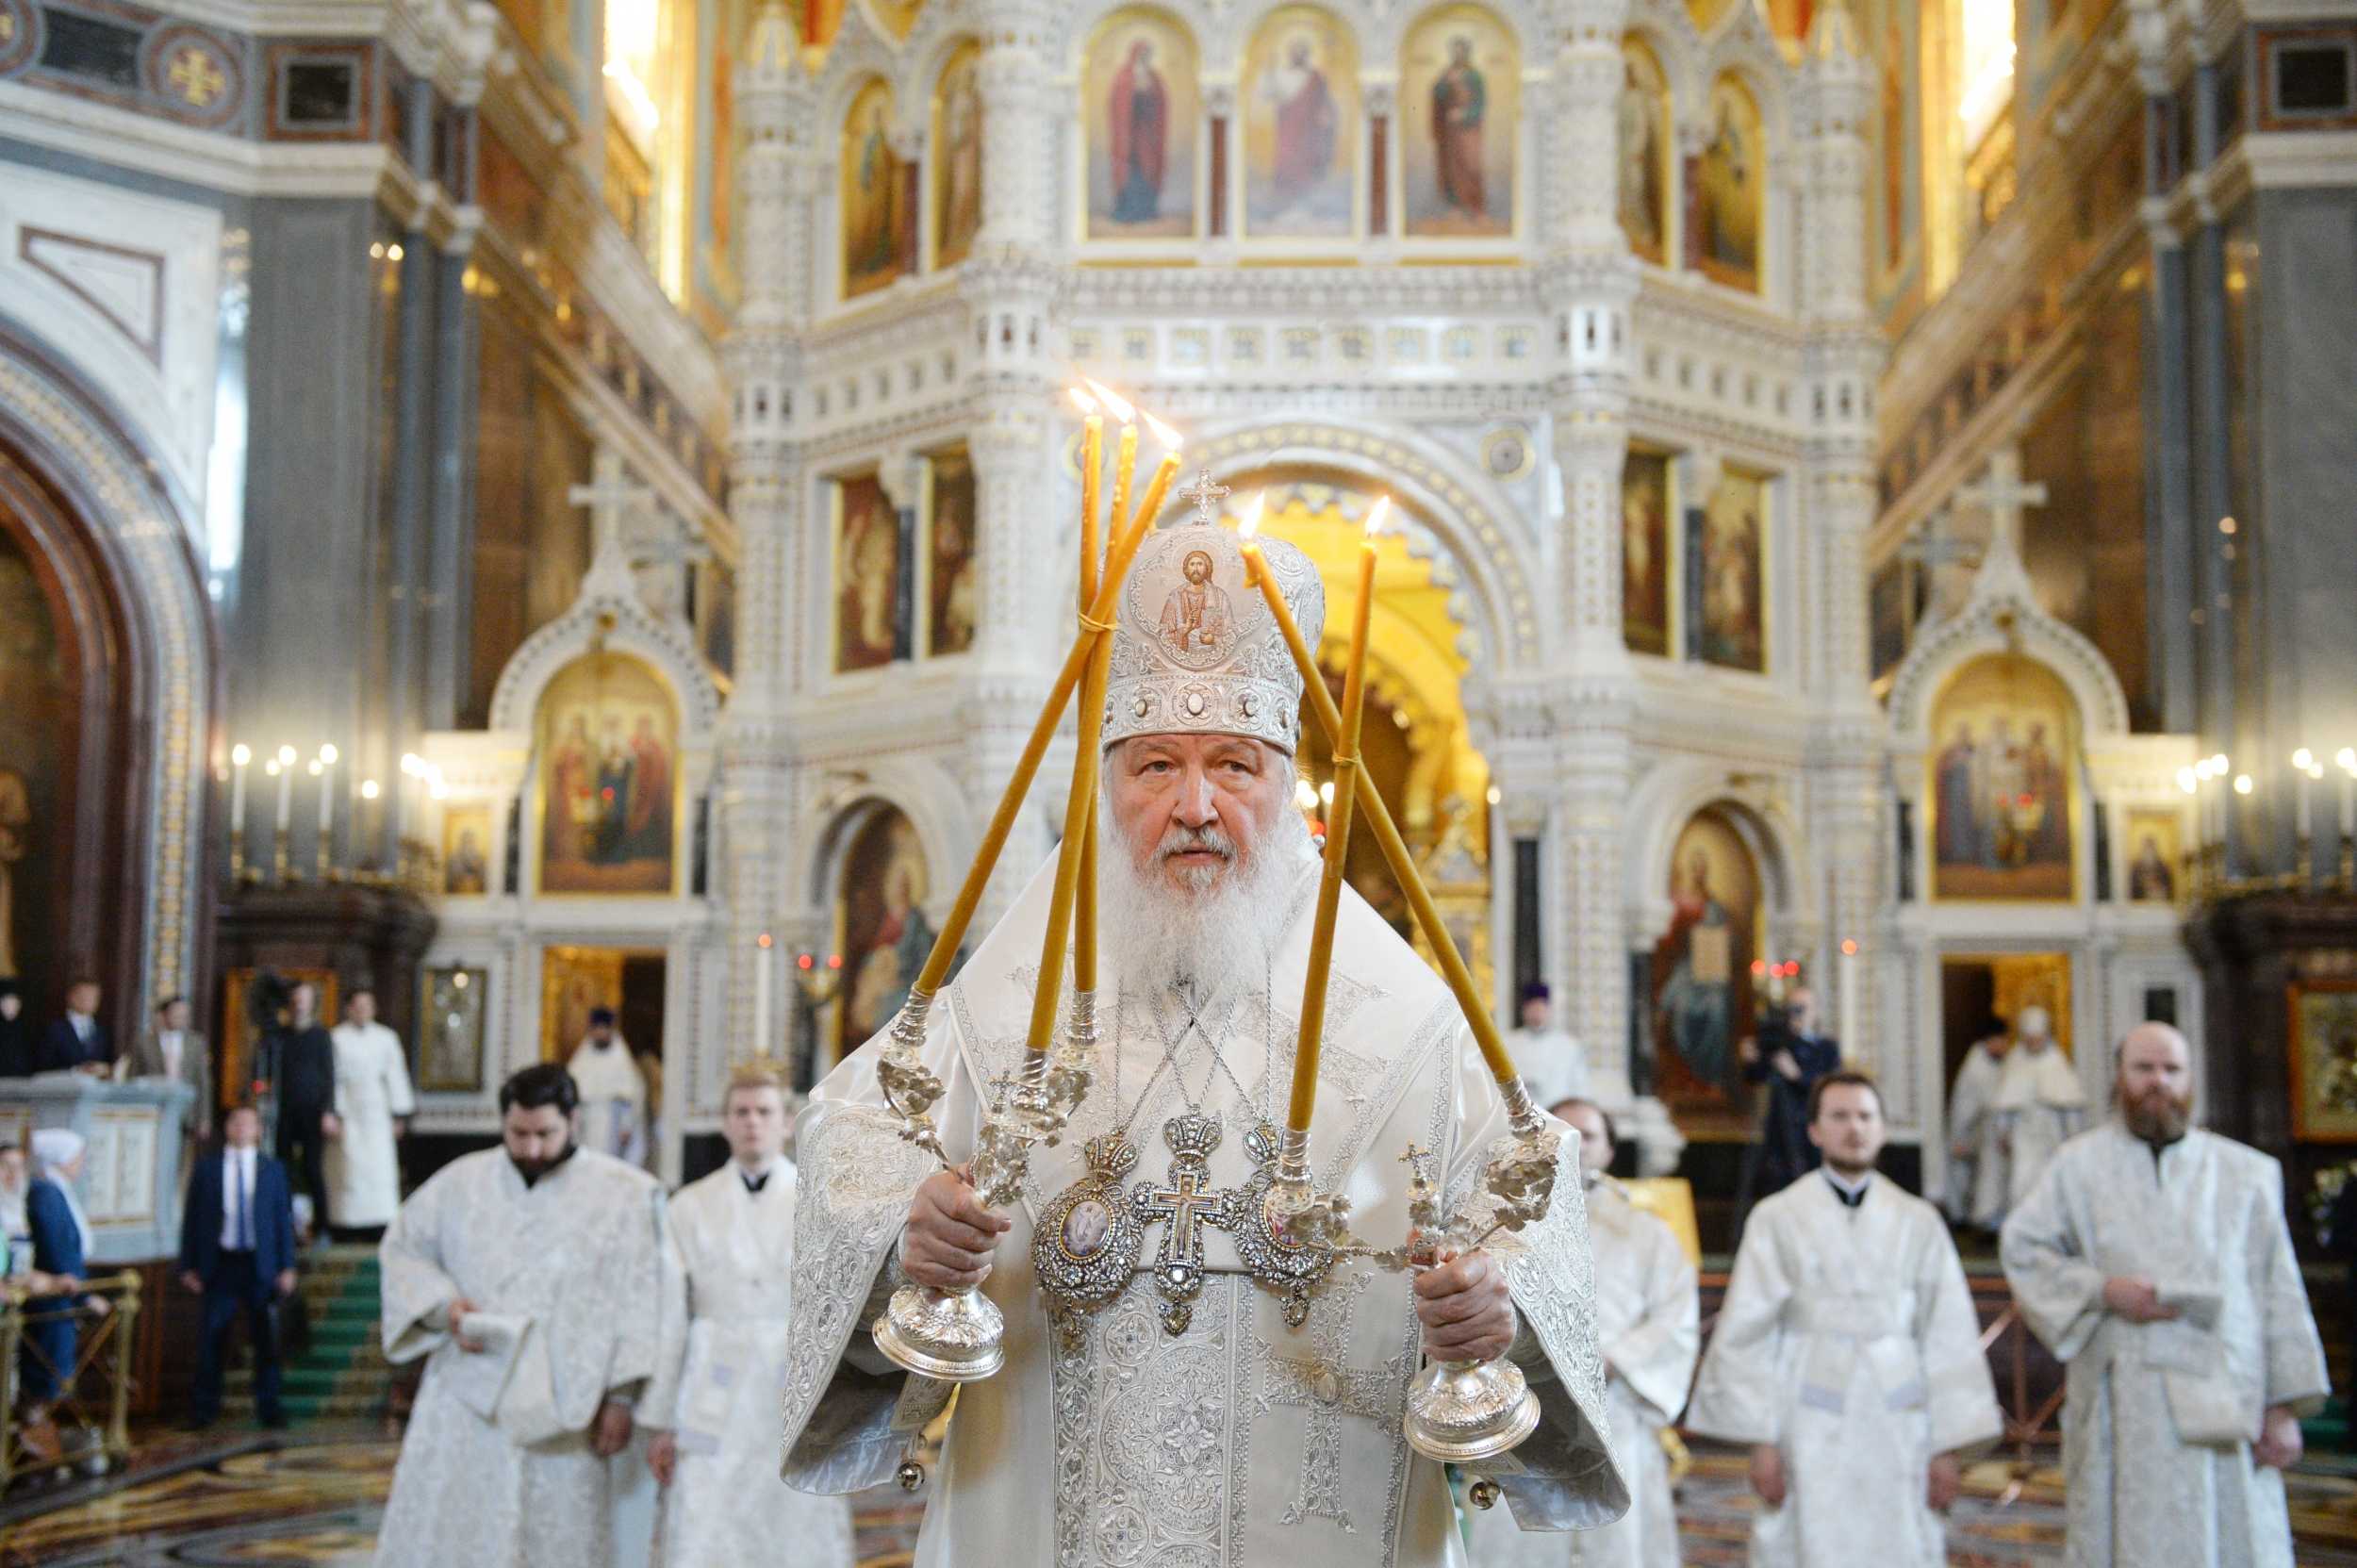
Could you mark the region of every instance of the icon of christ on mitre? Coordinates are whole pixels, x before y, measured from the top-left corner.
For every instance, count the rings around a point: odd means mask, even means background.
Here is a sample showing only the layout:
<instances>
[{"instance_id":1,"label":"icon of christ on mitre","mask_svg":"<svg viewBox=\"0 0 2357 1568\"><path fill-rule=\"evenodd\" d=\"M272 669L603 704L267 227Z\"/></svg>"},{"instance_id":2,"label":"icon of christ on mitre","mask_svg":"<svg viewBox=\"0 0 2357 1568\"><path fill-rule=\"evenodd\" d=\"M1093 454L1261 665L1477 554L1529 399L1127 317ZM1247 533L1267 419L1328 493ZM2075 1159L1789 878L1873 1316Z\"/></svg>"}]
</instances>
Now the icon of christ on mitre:
<instances>
[{"instance_id":1,"label":"icon of christ on mitre","mask_svg":"<svg viewBox=\"0 0 2357 1568\"><path fill-rule=\"evenodd\" d=\"M1433 1568L1465 1562L1447 1476L1402 1433L1419 1362L1510 1361L1538 1398L1538 1426L1491 1474L1524 1529L1593 1528L1624 1511L1628 1494L1608 1447L1575 1136L1545 1217L1415 1275L1339 1264L1307 1282L1271 1263L1268 1195L1292 1076L1321 867L1294 794L1303 686L1295 660L1233 534L1199 520L1149 535L1118 593L1103 718L1096 887L1103 952L1090 1085L1057 1139L1033 1147L1015 1199L992 1212L941 1161L967 1162L1023 1059L1057 878L1051 859L923 1015L922 1061L946 1088L932 1111L944 1154L910 1142L886 1098L888 1030L842 1063L817 1088L798 1130L801 1177L785 1402L785 1478L805 1490L844 1494L892 1478L911 1436L943 1407L950 1387L888 1361L867 1332L897 1290L975 1286L1004 1316L1002 1369L962 1387L915 1551L917 1568L1244 1568L1376 1564ZM1424 1149L1444 1194L1474 1192L1509 1117L1453 993L1362 899L1343 890L1308 1138L1316 1190L1347 1199L1352 1228L1366 1235L1409 1236L1417 1171L1401 1151ZM1301 552L1273 539L1256 551L1311 649L1325 619L1320 577Z\"/></svg>"}]
</instances>

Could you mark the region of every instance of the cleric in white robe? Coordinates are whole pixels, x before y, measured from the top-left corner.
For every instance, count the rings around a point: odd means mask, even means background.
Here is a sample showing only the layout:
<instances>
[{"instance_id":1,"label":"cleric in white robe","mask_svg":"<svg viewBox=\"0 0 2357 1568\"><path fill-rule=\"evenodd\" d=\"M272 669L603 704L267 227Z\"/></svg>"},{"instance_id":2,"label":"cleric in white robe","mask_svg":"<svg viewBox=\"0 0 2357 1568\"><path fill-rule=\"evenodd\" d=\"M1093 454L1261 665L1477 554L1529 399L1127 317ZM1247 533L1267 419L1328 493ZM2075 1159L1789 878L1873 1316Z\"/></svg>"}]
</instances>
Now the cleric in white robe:
<instances>
[{"instance_id":1,"label":"cleric in white robe","mask_svg":"<svg viewBox=\"0 0 2357 1568\"><path fill-rule=\"evenodd\" d=\"M1519 1001L1517 1027L1507 1035L1507 1044L1516 1065L1538 1104L1552 1106L1565 1099L1586 1097L1590 1092L1590 1077L1585 1052L1579 1042L1554 1021L1552 988L1541 981L1524 985Z\"/></svg>"},{"instance_id":2,"label":"cleric in white robe","mask_svg":"<svg viewBox=\"0 0 2357 1568\"><path fill-rule=\"evenodd\" d=\"M1947 1562L1944 1515L1960 1490L1962 1460L1997 1441L2003 1428L1972 1302L1956 1251L1938 1209L1876 1174L1873 1164L1887 1139L1879 1092L1865 1075L1837 1071L1815 1085L1807 1131L1825 1164L1758 1205L1750 1215L1686 1422L1689 1432L1752 1446L1751 1483L1766 1506L1754 1519L1752 1568L1938 1568Z\"/></svg>"},{"instance_id":3,"label":"cleric in white robe","mask_svg":"<svg viewBox=\"0 0 2357 1568\"><path fill-rule=\"evenodd\" d=\"M1216 1568L1435 1567L1465 1560L1444 1469L1408 1447L1401 1420L1420 1354L1514 1357L1541 1402L1541 1421L1496 1477L1525 1528L1588 1529L1618 1518L1628 1497L1607 1442L1584 1210L1569 1141L1546 1219L1417 1279L1341 1264L1289 1324L1286 1297L1251 1276L1225 1217L1256 1214L1291 1072L1317 868L1294 796L1298 679L1230 534L1200 523L1165 528L1149 539L1121 597L1105 738L1099 1056L1092 1087L1056 1147L1035 1149L1021 1197L997 1216L899 1134L876 1081L882 1036L836 1067L803 1115L784 1429L790 1483L837 1494L886 1480L946 1389L898 1371L870 1343L870 1326L901 1278L945 1286L976 1279L1007 1318L1004 1370L962 1387L914 1557L917 1568L1087 1568L1150 1562ZM1310 1147L1317 1184L1345 1192L1360 1233L1396 1242L1409 1230L1409 1145L1433 1151L1452 1190L1474 1183L1507 1116L1450 993L1363 900L1344 887ZM1043 872L972 954L930 1011L923 1058L949 1087L933 1113L953 1159L971 1155L986 1084L1017 1065L1053 876ZM1162 640L1152 619L1198 552L1236 608L1233 634L1215 648ZM1314 647L1324 609L1315 568L1295 549L1271 542L1263 557ZM1094 1308L1045 1293L1040 1268L1103 1259L1111 1297ZM1144 1214L1134 1263L1107 1249L1107 1213Z\"/></svg>"},{"instance_id":4,"label":"cleric in white robe","mask_svg":"<svg viewBox=\"0 0 2357 1568\"><path fill-rule=\"evenodd\" d=\"M2151 1022L2130 1032L2117 1052L2118 1116L2069 1142L2003 1230L2003 1265L2029 1326L2068 1368L2063 1420L2069 1562L2086 1568L2200 1563L2204 1568L2288 1568L2294 1560L2282 1472L2301 1455L2299 1417L2319 1409L2328 1391L2326 1364L2285 1221L2282 1169L2274 1158L2192 1126L2191 1054L2181 1033Z\"/></svg>"},{"instance_id":5,"label":"cleric in white robe","mask_svg":"<svg viewBox=\"0 0 2357 1568\"><path fill-rule=\"evenodd\" d=\"M1944 1208L1952 1220L1960 1225L1971 1223L1983 1143L1994 1137L1989 1110L2013 1040L2002 1020L1993 1020L1991 1029L1969 1048L1955 1075L1949 1100L1947 1127L1950 1144Z\"/></svg>"},{"instance_id":6,"label":"cleric in white robe","mask_svg":"<svg viewBox=\"0 0 2357 1568\"><path fill-rule=\"evenodd\" d=\"M375 996L364 987L347 998L344 1022L331 1032L335 1071L333 1115L324 1164L329 1192L329 1213L336 1231L376 1230L391 1223L402 1200L398 1145L416 1104L402 1042L390 1029L375 1020Z\"/></svg>"},{"instance_id":7,"label":"cleric in white robe","mask_svg":"<svg viewBox=\"0 0 2357 1568\"><path fill-rule=\"evenodd\" d=\"M1671 1475L1661 1439L1684 1408L1700 1345L1697 1273L1675 1234L1662 1219L1635 1206L1607 1172L1616 1139L1609 1116L1592 1102L1576 1098L1554 1108L1581 1136L1580 1152L1597 1289L1597 1329L1606 1369L1607 1408L1613 1445L1633 1497L1628 1512L1612 1525L1568 1534L1517 1530L1508 1510L1494 1508L1473 1512L1471 1559L1476 1568L1677 1568L1681 1561Z\"/></svg>"},{"instance_id":8,"label":"cleric in white robe","mask_svg":"<svg viewBox=\"0 0 2357 1568\"><path fill-rule=\"evenodd\" d=\"M380 1246L384 1349L395 1364L426 1357L426 1370L404 1440L377 1544L378 1568L464 1563L490 1568L607 1568L646 1560L646 1542L617 1542L614 1458L630 1443L634 1402L653 1372L659 1305L660 1189L649 1176L574 1144L576 1091L564 1068L546 1063L518 1072L502 1087L503 1147L460 1157L422 1185L403 1207Z\"/></svg>"},{"instance_id":9,"label":"cleric in white robe","mask_svg":"<svg viewBox=\"0 0 2357 1568\"><path fill-rule=\"evenodd\" d=\"M588 1032L567 1064L581 1096L581 1140L584 1147L637 1166L644 1166L651 1145L649 1086L642 1066L627 1041L618 1034L613 1010L599 1006L590 1012Z\"/></svg>"},{"instance_id":10,"label":"cleric in white robe","mask_svg":"<svg viewBox=\"0 0 2357 1568\"><path fill-rule=\"evenodd\" d=\"M794 1568L850 1568L853 1559L852 1516L845 1500L796 1493L779 1478L776 1395L784 1370L787 1289L794 1251L795 1165L783 1153L788 1128L783 1079L773 1067L756 1062L737 1068L724 1096L721 1125L732 1153L724 1167L680 1191L667 1207L662 1329L654 1375L638 1408L639 1424L652 1431L648 1462L666 1490L661 1562L668 1568L734 1568L776 1560L787 1545Z\"/></svg>"},{"instance_id":11,"label":"cleric in white robe","mask_svg":"<svg viewBox=\"0 0 2357 1568\"><path fill-rule=\"evenodd\" d=\"M2087 1125L2087 1097L2072 1061L2053 1039L2047 1011L2034 1006L2022 1009L2011 1048L2004 1053L1980 1121L1970 1220L1986 1230L1998 1230L2009 1212L2025 1198L2063 1144Z\"/></svg>"}]
</instances>

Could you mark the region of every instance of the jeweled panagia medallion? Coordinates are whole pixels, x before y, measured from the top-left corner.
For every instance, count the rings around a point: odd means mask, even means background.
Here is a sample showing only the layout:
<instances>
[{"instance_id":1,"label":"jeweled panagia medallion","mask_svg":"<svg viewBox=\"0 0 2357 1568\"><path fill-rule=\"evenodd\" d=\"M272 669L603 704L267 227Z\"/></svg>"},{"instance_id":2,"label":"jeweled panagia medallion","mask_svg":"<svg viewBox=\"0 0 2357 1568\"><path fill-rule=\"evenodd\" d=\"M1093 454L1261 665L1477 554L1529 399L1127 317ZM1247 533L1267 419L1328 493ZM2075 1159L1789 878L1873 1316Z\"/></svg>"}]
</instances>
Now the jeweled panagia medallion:
<instances>
[{"instance_id":1,"label":"jeweled panagia medallion","mask_svg":"<svg viewBox=\"0 0 2357 1568\"><path fill-rule=\"evenodd\" d=\"M1259 1283L1284 1298L1284 1314L1289 1327L1300 1328L1308 1316L1310 1295L1333 1268L1337 1257L1331 1246L1306 1245L1291 1237L1272 1206L1271 1189L1277 1178L1277 1129L1262 1121L1245 1135L1245 1146L1255 1163L1255 1172L1243 1187L1229 1191L1228 1211L1216 1221L1230 1233L1244 1267Z\"/></svg>"},{"instance_id":2,"label":"jeweled panagia medallion","mask_svg":"<svg viewBox=\"0 0 2357 1568\"><path fill-rule=\"evenodd\" d=\"M1058 1302L1082 1308L1096 1308L1118 1296L1134 1274L1146 1222L1129 1199L1122 1184L1139 1160L1139 1152L1120 1132L1091 1138L1083 1147L1088 1174L1057 1196L1043 1212L1031 1244L1032 1263L1042 1288Z\"/></svg>"}]
</instances>

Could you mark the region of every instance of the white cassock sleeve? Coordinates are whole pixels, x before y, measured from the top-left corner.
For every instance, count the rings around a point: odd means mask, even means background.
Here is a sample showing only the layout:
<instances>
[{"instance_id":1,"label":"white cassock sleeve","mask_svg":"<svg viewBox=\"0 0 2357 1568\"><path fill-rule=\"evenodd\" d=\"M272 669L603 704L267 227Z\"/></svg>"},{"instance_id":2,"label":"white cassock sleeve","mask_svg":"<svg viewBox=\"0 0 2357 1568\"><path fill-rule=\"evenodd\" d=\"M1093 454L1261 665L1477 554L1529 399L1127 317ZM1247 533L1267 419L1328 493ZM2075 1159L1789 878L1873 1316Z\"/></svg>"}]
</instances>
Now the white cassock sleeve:
<instances>
[{"instance_id":1,"label":"white cassock sleeve","mask_svg":"<svg viewBox=\"0 0 2357 1568\"><path fill-rule=\"evenodd\" d=\"M441 1213L452 1180L437 1176L399 1209L379 1246L382 1341L387 1360L397 1364L427 1356L449 1338L448 1310L463 1295L454 1279L444 1270L441 1254Z\"/></svg>"},{"instance_id":2,"label":"white cassock sleeve","mask_svg":"<svg viewBox=\"0 0 2357 1568\"><path fill-rule=\"evenodd\" d=\"M1696 1271L1674 1238L1664 1226L1652 1239L1652 1251L1643 1279L1645 1300L1641 1314L1619 1338L1602 1347L1608 1369L1647 1407L1653 1420L1661 1426L1674 1423L1686 1404L1700 1344L1698 1284Z\"/></svg>"},{"instance_id":3,"label":"white cassock sleeve","mask_svg":"<svg viewBox=\"0 0 2357 1568\"><path fill-rule=\"evenodd\" d=\"M395 1118L406 1118L414 1114L416 1104L412 1082L405 1064L405 1052L397 1037L387 1032L384 1038L383 1065L385 1097L387 1109Z\"/></svg>"},{"instance_id":4,"label":"white cassock sleeve","mask_svg":"<svg viewBox=\"0 0 2357 1568\"><path fill-rule=\"evenodd\" d=\"M784 1388L784 1477L800 1491L840 1495L882 1483L896 1474L907 1438L945 1404L951 1385L909 1376L876 1350L868 1330L887 1294L899 1238L914 1191L939 1164L931 1153L901 1137L876 1074L888 1034L881 1032L828 1074L797 1122L795 1246ZM981 1107L959 1059L950 1016L952 985L931 1011L921 1060L948 1087L932 1112L945 1147L955 1161L970 1155Z\"/></svg>"},{"instance_id":5,"label":"white cassock sleeve","mask_svg":"<svg viewBox=\"0 0 2357 1568\"><path fill-rule=\"evenodd\" d=\"M1783 1313L1793 1290L1772 1231L1773 1220L1755 1212L1746 1227L1688 1415L1687 1425L1698 1433L1732 1443L1754 1444L1783 1443L1787 1395L1781 1365Z\"/></svg>"},{"instance_id":6,"label":"white cassock sleeve","mask_svg":"<svg viewBox=\"0 0 2357 1568\"><path fill-rule=\"evenodd\" d=\"M2246 1257L2251 1298L2260 1307L2265 1405L2285 1406L2303 1417L2321 1411L2331 1388L2326 1361L2285 1219L2280 1164L2269 1162L2266 1180L2252 1184L2250 1219L2245 1233L2250 1239Z\"/></svg>"},{"instance_id":7,"label":"white cassock sleeve","mask_svg":"<svg viewBox=\"0 0 2357 1568\"><path fill-rule=\"evenodd\" d=\"M1917 1314L1915 1332L1925 1385L1929 1444L1932 1453L1978 1452L2003 1436L2003 1417L1986 1353L1980 1345L1980 1325L1959 1257L1934 1216L1925 1217L1937 1232L1921 1251L1915 1285Z\"/></svg>"},{"instance_id":8,"label":"white cassock sleeve","mask_svg":"<svg viewBox=\"0 0 2357 1568\"><path fill-rule=\"evenodd\" d=\"M1518 1232L1502 1232L1486 1245L1505 1267L1521 1327L1510 1354L1541 1403L1538 1428L1492 1474L1524 1530L1586 1529L1610 1523L1627 1512L1630 1495L1608 1441L1604 1394L1604 1361L1596 1337L1595 1280L1575 1131L1554 1124L1564 1133L1549 1213ZM1477 1215L1492 1203L1483 1182L1492 1148L1510 1135L1503 1096L1467 1029L1460 1029L1457 1044L1456 1117L1443 1183L1455 1211Z\"/></svg>"},{"instance_id":9,"label":"white cassock sleeve","mask_svg":"<svg viewBox=\"0 0 2357 1568\"><path fill-rule=\"evenodd\" d=\"M2052 1163L2021 1204L2005 1219L2001 1237L2001 1263L2029 1328L2060 1362L2068 1362L2085 1349L2108 1313L2102 1298L2106 1277L2102 1270L2085 1258L2072 1211L2069 1162Z\"/></svg>"},{"instance_id":10,"label":"white cassock sleeve","mask_svg":"<svg viewBox=\"0 0 2357 1568\"><path fill-rule=\"evenodd\" d=\"M636 1417L641 1425L664 1430L675 1429L693 1309L692 1279L687 1261L684 1216L676 1205L666 1205L658 1271L659 1296L652 1372L637 1405Z\"/></svg>"}]
</instances>

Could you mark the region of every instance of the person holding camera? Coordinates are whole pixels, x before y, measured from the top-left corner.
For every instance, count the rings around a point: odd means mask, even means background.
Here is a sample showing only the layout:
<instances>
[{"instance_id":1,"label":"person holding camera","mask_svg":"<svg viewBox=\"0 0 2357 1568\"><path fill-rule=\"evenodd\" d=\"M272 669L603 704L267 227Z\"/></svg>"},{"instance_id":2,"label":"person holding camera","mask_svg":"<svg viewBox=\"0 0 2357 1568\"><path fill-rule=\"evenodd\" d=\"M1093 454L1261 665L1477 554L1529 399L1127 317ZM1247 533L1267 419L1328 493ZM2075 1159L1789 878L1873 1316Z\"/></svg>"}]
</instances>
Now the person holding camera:
<instances>
[{"instance_id":1,"label":"person holding camera","mask_svg":"<svg viewBox=\"0 0 2357 1568\"><path fill-rule=\"evenodd\" d=\"M1760 1157L1754 1192L1760 1197L1779 1191L1820 1164L1820 1151L1807 1136L1810 1097L1817 1081L1840 1068L1841 1053L1838 1042L1819 1032L1816 999L1810 987L1794 987L1780 1005L1771 1004L1758 1037L1745 1039L1739 1048L1746 1081L1768 1084L1767 1102L1762 1121Z\"/></svg>"}]
</instances>

